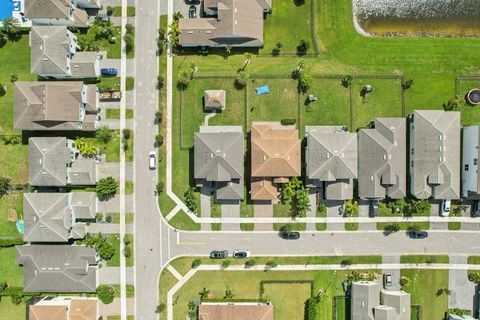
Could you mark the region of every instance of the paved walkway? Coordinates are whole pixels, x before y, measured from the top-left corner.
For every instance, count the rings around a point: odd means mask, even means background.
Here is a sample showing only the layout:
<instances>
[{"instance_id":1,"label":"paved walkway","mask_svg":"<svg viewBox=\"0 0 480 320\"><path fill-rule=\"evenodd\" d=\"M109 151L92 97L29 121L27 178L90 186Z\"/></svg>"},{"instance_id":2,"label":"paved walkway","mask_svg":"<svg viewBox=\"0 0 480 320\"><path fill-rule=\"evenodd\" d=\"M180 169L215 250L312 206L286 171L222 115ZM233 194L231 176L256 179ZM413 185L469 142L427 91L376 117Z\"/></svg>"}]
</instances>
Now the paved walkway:
<instances>
[{"instance_id":1,"label":"paved walkway","mask_svg":"<svg viewBox=\"0 0 480 320\"><path fill-rule=\"evenodd\" d=\"M120 268L118 267L111 267L101 266L103 267L98 269L98 282L101 284L109 284L111 285L120 283ZM129 284L134 284L134 271L133 267L127 267L126 270L126 283Z\"/></svg>"},{"instance_id":2,"label":"paved walkway","mask_svg":"<svg viewBox=\"0 0 480 320\"><path fill-rule=\"evenodd\" d=\"M106 213L113 213L120 212L120 199L119 195L117 195L112 198L108 200L101 200L103 201L98 200L98 204L97 207L99 211L99 212ZM134 212L133 197L132 195L126 195L125 210L127 212Z\"/></svg>"},{"instance_id":3,"label":"paved walkway","mask_svg":"<svg viewBox=\"0 0 480 320\"><path fill-rule=\"evenodd\" d=\"M258 201L254 201L254 216L257 218L273 218L273 205L270 203L262 203ZM255 231L271 231L273 230L273 226L272 222L267 222L269 223L255 223L254 227ZM243 221L243 218L241 218L240 221ZM240 219L235 219L238 220Z\"/></svg>"},{"instance_id":4,"label":"paved walkway","mask_svg":"<svg viewBox=\"0 0 480 320\"><path fill-rule=\"evenodd\" d=\"M468 280L467 270L457 270L449 269L449 289L453 291L448 297L448 308L452 309L457 308L465 310L469 310L473 311L475 294L475 285ZM467 256L449 256L451 264L467 264Z\"/></svg>"},{"instance_id":5,"label":"paved walkway","mask_svg":"<svg viewBox=\"0 0 480 320\"><path fill-rule=\"evenodd\" d=\"M99 311L100 315L106 320L108 316L117 316L121 315L121 299L116 297L112 303L107 305L100 302ZM125 316L128 315L134 315L134 298L126 298L125 305Z\"/></svg>"},{"instance_id":6,"label":"paved walkway","mask_svg":"<svg viewBox=\"0 0 480 320\"><path fill-rule=\"evenodd\" d=\"M392 277L392 286L387 289L390 290L401 290L400 281L401 274L400 269L396 268L390 269L383 268L383 273L390 274ZM396 255L383 255L382 258L382 263L388 265L392 265L399 264L400 262L400 256Z\"/></svg>"}]
</instances>

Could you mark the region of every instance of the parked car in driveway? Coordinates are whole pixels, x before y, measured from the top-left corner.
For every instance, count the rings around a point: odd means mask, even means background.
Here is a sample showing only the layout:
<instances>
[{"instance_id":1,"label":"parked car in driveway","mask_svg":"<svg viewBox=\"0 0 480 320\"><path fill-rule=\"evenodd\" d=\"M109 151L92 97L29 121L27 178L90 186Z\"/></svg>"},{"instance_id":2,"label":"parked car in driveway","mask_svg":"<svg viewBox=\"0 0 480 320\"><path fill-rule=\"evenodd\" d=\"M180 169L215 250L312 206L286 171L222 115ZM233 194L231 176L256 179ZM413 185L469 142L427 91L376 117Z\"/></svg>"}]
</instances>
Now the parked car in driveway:
<instances>
[{"instance_id":1,"label":"parked car in driveway","mask_svg":"<svg viewBox=\"0 0 480 320\"><path fill-rule=\"evenodd\" d=\"M426 231L421 230L419 231L413 231L409 232L409 235L411 239L424 239L428 237L428 232Z\"/></svg>"},{"instance_id":2,"label":"parked car in driveway","mask_svg":"<svg viewBox=\"0 0 480 320\"><path fill-rule=\"evenodd\" d=\"M386 290L387 288L392 286L392 275L390 274L385 273L384 275L383 273L383 285Z\"/></svg>"},{"instance_id":3,"label":"parked car in driveway","mask_svg":"<svg viewBox=\"0 0 480 320\"><path fill-rule=\"evenodd\" d=\"M247 258L251 256L250 252L247 250L235 250L233 253L233 257L238 259L242 259Z\"/></svg>"},{"instance_id":4,"label":"parked car in driveway","mask_svg":"<svg viewBox=\"0 0 480 320\"><path fill-rule=\"evenodd\" d=\"M195 5L191 5L189 9L189 18L196 18L197 16L197 12L196 12L197 10Z\"/></svg>"},{"instance_id":5,"label":"parked car in driveway","mask_svg":"<svg viewBox=\"0 0 480 320\"><path fill-rule=\"evenodd\" d=\"M198 0L185 0L185 3L188 5L196 5L200 4L200 1Z\"/></svg>"},{"instance_id":6,"label":"parked car in driveway","mask_svg":"<svg viewBox=\"0 0 480 320\"><path fill-rule=\"evenodd\" d=\"M117 69L113 68L103 68L99 71L101 71L101 75L104 76L117 76Z\"/></svg>"},{"instance_id":7,"label":"parked car in driveway","mask_svg":"<svg viewBox=\"0 0 480 320\"><path fill-rule=\"evenodd\" d=\"M156 169L157 162L156 159L156 155L155 151L151 151L149 154L149 168L152 170Z\"/></svg>"},{"instance_id":8,"label":"parked car in driveway","mask_svg":"<svg viewBox=\"0 0 480 320\"><path fill-rule=\"evenodd\" d=\"M480 217L480 201L478 200L476 200L473 204L471 208L471 216L474 217Z\"/></svg>"},{"instance_id":9,"label":"parked car in driveway","mask_svg":"<svg viewBox=\"0 0 480 320\"><path fill-rule=\"evenodd\" d=\"M442 200L440 208L440 214L442 217L446 217L449 216L451 208L451 200L447 200L446 199Z\"/></svg>"},{"instance_id":10,"label":"parked car in driveway","mask_svg":"<svg viewBox=\"0 0 480 320\"><path fill-rule=\"evenodd\" d=\"M210 258L213 259L223 259L228 258L228 251L226 250L215 250L210 253Z\"/></svg>"},{"instance_id":11,"label":"parked car in driveway","mask_svg":"<svg viewBox=\"0 0 480 320\"><path fill-rule=\"evenodd\" d=\"M300 233L295 231L291 231L289 232L281 232L281 236L283 239L290 240L295 240L300 238Z\"/></svg>"},{"instance_id":12,"label":"parked car in driveway","mask_svg":"<svg viewBox=\"0 0 480 320\"><path fill-rule=\"evenodd\" d=\"M378 200L371 200L369 208L369 216L372 217L377 217L378 215L379 205L380 201Z\"/></svg>"}]
</instances>

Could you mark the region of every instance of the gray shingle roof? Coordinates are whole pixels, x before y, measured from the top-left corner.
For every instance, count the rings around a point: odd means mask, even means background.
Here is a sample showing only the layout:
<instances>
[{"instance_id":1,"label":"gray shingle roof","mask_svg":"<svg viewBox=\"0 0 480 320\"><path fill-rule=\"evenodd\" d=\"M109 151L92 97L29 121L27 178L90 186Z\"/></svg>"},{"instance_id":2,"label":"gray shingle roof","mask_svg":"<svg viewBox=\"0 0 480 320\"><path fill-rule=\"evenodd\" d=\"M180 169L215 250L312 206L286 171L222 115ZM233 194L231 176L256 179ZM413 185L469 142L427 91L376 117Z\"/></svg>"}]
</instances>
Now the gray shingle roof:
<instances>
[{"instance_id":1,"label":"gray shingle roof","mask_svg":"<svg viewBox=\"0 0 480 320\"><path fill-rule=\"evenodd\" d=\"M434 110L418 110L410 115L410 150L411 168L410 166L411 183L410 187L412 195L420 199L425 199L431 197L438 199L459 199L460 193L460 112L449 112Z\"/></svg>"},{"instance_id":2,"label":"gray shingle roof","mask_svg":"<svg viewBox=\"0 0 480 320\"><path fill-rule=\"evenodd\" d=\"M229 182L218 182L216 185L215 198L218 200L242 200L244 197L243 179Z\"/></svg>"},{"instance_id":3,"label":"gray shingle roof","mask_svg":"<svg viewBox=\"0 0 480 320\"><path fill-rule=\"evenodd\" d=\"M402 198L406 196L406 164L407 160L406 149L406 120L403 118L377 118L374 122L374 127L370 129L363 129L358 131L359 147L359 175L358 179L359 193L359 197L364 198L377 198L382 199L387 196L394 199Z\"/></svg>"},{"instance_id":4,"label":"gray shingle roof","mask_svg":"<svg viewBox=\"0 0 480 320\"><path fill-rule=\"evenodd\" d=\"M71 66L72 78L94 78L98 76L97 70L95 68L96 61L98 60L98 54L95 52L77 52L72 58L70 65Z\"/></svg>"},{"instance_id":5,"label":"gray shingle roof","mask_svg":"<svg viewBox=\"0 0 480 320\"><path fill-rule=\"evenodd\" d=\"M77 159L71 163L73 164L67 170L68 182L72 185L95 185L97 180L97 174L96 170L97 166L95 159Z\"/></svg>"},{"instance_id":6,"label":"gray shingle roof","mask_svg":"<svg viewBox=\"0 0 480 320\"><path fill-rule=\"evenodd\" d=\"M63 137L35 137L33 138L29 138L29 184L35 186L65 186L67 181L67 164L71 161L70 156L70 152L67 146L67 139Z\"/></svg>"},{"instance_id":7,"label":"gray shingle roof","mask_svg":"<svg viewBox=\"0 0 480 320\"><path fill-rule=\"evenodd\" d=\"M22 246L17 246L16 260L18 265L23 265L24 273L24 292L83 292L88 293L96 291L96 270L95 266L97 263L95 249L82 246L60 245L26 245Z\"/></svg>"},{"instance_id":8,"label":"gray shingle roof","mask_svg":"<svg viewBox=\"0 0 480 320\"><path fill-rule=\"evenodd\" d=\"M64 19L70 17L70 12L72 8L70 1L66 0L25 0L25 14L28 19Z\"/></svg>"},{"instance_id":9,"label":"gray shingle roof","mask_svg":"<svg viewBox=\"0 0 480 320\"><path fill-rule=\"evenodd\" d=\"M194 175L195 179L205 179L209 181L231 181L234 179L242 179L244 174L244 136L241 127L202 127L199 133L195 133L194 156L195 162Z\"/></svg>"}]
</instances>

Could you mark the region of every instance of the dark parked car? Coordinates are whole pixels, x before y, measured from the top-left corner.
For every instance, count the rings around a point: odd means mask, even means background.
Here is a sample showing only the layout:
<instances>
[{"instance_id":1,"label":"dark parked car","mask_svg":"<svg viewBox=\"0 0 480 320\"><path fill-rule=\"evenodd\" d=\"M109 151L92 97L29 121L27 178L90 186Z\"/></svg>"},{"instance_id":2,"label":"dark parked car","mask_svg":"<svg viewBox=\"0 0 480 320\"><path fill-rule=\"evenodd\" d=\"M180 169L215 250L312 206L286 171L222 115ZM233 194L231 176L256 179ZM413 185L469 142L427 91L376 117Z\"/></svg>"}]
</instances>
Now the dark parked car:
<instances>
[{"instance_id":1,"label":"dark parked car","mask_svg":"<svg viewBox=\"0 0 480 320\"><path fill-rule=\"evenodd\" d=\"M116 76L117 74L117 69L113 68L102 68L101 71L101 75L104 76Z\"/></svg>"},{"instance_id":2,"label":"dark parked car","mask_svg":"<svg viewBox=\"0 0 480 320\"><path fill-rule=\"evenodd\" d=\"M421 231L413 231L409 233L410 238L413 239L423 239L428 237L428 232L420 230Z\"/></svg>"},{"instance_id":3,"label":"dark parked car","mask_svg":"<svg viewBox=\"0 0 480 320\"><path fill-rule=\"evenodd\" d=\"M250 257L251 254L250 253L248 250L235 250L233 254L233 257L238 259L242 259Z\"/></svg>"},{"instance_id":4,"label":"dark parked car","mask_svg":"<svg viewBox=\"0 0 480 320\"><path fill-rule=\"evenodd\" d=\"M188 5L196 5L200 4L200 1L198 0L185 0L185 3Z\"/></svg>"},{"instance_id":5,"label":"dark parked car","mask_svg":"<svg viewBox=\"0 0 480 320\"><path fill-rule=\"evenodd\" d=\"M295 240L300 238L300 233L298 232L282 232L281 235L283 239L290 240Z\"/></svg>"},{"instance_id":6,"label":"dark parked car","mask_svg":"<svg viewBox=\"0 0 480 320\"><path fill-rule=\"evenodd\" d=\"M474 217L480 217L480 201L476 200L478 201L475 201L473 205L472 204L471 212L471 216Z\"/></svg>"},{"instance_id":7,"label":"dark parked car","mask_svg":"<svg viewBox=\"0 0 480 320\"><path fill-rule=\"evenodd\" d=\"M379 205L380 201L378 200L373 200L370 202L369 211L369 216L372 217L377 217L378 215Z\"/></svg>"},{"instance_id":8,"label":"dark parked car","mask_svg":"<svg viewBox=\"0 0 480 320\"><path fill-rule=\"evenodd\" d=\"M195 18L197 17L197 13L196 10L197 10L195 5L191 5L189 9L189 18Z\"/></svg>"},{"instance_id":9,"label":"dark parked car","mask_svg":"<svg viewBox=\"0 0 480 320\"><path fill-rule=\"evenodd\" d=\"M226 250L215 250L210 253L210 258L213 259L224 259L228 257L228 251Z\"/></svg>"}]
</instances>

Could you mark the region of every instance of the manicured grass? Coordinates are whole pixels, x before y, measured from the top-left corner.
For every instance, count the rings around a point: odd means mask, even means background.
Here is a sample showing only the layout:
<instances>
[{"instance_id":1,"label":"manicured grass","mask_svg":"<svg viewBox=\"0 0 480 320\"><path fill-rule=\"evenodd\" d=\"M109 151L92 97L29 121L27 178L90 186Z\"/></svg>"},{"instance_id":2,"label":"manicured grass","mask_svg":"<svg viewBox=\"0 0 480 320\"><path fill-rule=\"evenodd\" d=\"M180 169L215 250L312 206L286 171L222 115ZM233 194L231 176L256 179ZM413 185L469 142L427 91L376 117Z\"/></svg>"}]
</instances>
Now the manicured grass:
<instances>
[{"instance_id":1,"label":"manicured grass","mask_svg":"<svg viewBox=\"0 0 480 320\"><path fill-rule=\"evenodd\" d=\"M344 226L346 231L357 231L359 226L359 224L357 223L345 223Z\"/></svg>"},{"instance_id":2,"label":"manicured grass","mask_svg":"<svg viewBox=\"0 0 480 320\"><path fill-rule=\"evenodd\" d=\"M99 51L106 51L107 53L107 58L110 59L120 59L121 57L121 29L119 26L115 26L111 29L113 29L113 35L116 39L115 43L111 43L106 39L100 39L96 41L99 47Z\"/></svg>"},{"instance_id":3,"label":"manicured grass","mask_svg":"<svg viewBox=\"0 0 480 320\"><path fill-rule=\"evenodd\" d=\"M325 208L321 210L318 208L317 207L316 213L316 217L327 217L327 209L325 206ZM316 223L315 226L317 231L325 231L327 227L327 224L325 223Z\"/></svg>"},{"instance_id":4,"label":"manicured grass","mask_svg":"<svg viewBox=\"0 0 480 320\"><path fill-rule=\"evenodd\" d=\"M448 230L460 230L461 228L461 222L448 222Z\"/></svg>"},{"instance_id":5,"label":"manicured grass","mask_svg":"<svg viewBox=\"0 0 480 320\"><path fill-rule=\"evenodd\" d=\"M264 285L264 290L263 298L274 305L274 319L281 320L303 320L305 312L305 302L311 297L311 287L309 283L269 283ZM293 291L295 294L291 295Z\"/></svg>"},{"instance_id":6,"label":"manicured grass","mask_svg":"<svg viewBox=\"0 0 480 320\"><path fill-rule=\"evenodd\" d=\"M86 138L86 140L97 145L101 152L101 153L106 155L106 162L119 162L120 160L120 131L118 130L110 130L111 132L111 140L106 144L99 144L95 138Z\"/></svg>"},{"instance_id":7,"label":"manicured grass","mask_svg":"<svg viewBox=\"0 0 480 320\"><path fill-rule=\"evenodd\" d=\"M173 276L171 272L164 268L160 276L159 285L159 304L165 304L166 306L167 300L167 294L170 289L177 283L177 279ZM163 312L159 314L162 320L166 318L167 309L165 308Z\"/></svg>"},{"instance_id":8,"label":"manicured grass","mask_svg":"<svg viewBox=\"0 0 480 320\"><path fill-rule=\"evenodd\" d=\"M462 114L461 115L461 121L463 125L472 125L480 123L480 114L478 106L471 106L465 103L464 103L461 109ZM462 100L465 96L471 89L480 87L480 78L473 80L458 80L457 93L456 93Z\"/></svg>"},{"instance_id":9,"label":"manicured grass","mask_svg":"<svg viewBox=\"0 0 480 320\"><path fill-rule=\"evenodd\" d=\"M221 218L222 214L221 209L221 205L217 203L214 202L214 196L211 196L211 209L210 214L211 218ZM215 223L211 224L211 229L214 231L218 231L222 230L222 224L220 223Z\"/></svg>"},{"instance_id":10,"label":"manicured grass","mask_svg":"<svg viewBox=\"0 0 480 320\"><path fill-rule=\"evenodd\" d=\"M128 267L132 267L134 264L134 236L131 234L127 233L126 235L125 233L125 238L129 240L130 242L127 246L130 248L131 252L130 256L126 257L126 266Z\"/></svg>"},{"instance_id":11,"label":"manicured grass","mask_svg":"<svg viewBox=\"0 0 480 320\"><path fill-rule=\"evenodd\" d=\"M135 297L135 289L134 285L127 284L126 287L126 294L127 298L131 298ZM119 298L120 296L120 286L119 284L117 285L113 285L113 286L115 290L115 297Z\"/></svg>"},{"instance_id":12,"label":"manicured grass","mask_svg":"<svg viewBox=\"0 0 480 320\"><path fill-rule=\"evenodd\" d=\"M292 231L305 231L306 229L306 223L288 223L291 225L292 229ZM274 223L273 226L273 230L276 231L280 231L280 229L286 224L282 223Z\"/></svg>"},{"instance_id":13,"label":"manicured grass","mask_svg":"<svg viewBox=\"0 0 480 320\"><path fill-rule=\"evenodd\" d=\"M28 183L28 144L5 145L0 142L0 176L10 178L12 184L24 184ZM3 106L1 102L5 97L0 99L0 111ZM2 120L3 117L0 117L0 125ZM0 51L0 57L1 55L1 49Z\"/></svg>"},{"instance_id":14,"label":"manicured grass","mask_svg":"<svg viewBox=\"0 0 480 320\"><path fill-rule=\"evenodd\" d=\"M307 52L313 53L313 46L311 32L311 0L302 1L278 0L275 4L271 14L267 15L264 24L264 48L259 52L270 54L277 43L278 42L282 43L281 53L288 53L293 54L297 53L297 47L302 39L310 42L310 48Z\"/></svg>"},{"instance_id":15,"label":"manicured grass","mask_svg":"<svg viewBox=\"0 0 480 320\"><path fill-rule=\"evenodd\" d=\"M448 270L401 270L401 275L409 277L412 281L412 284L408 287L404 288L405 291L411 293L411 305L420 305L422 308L422 319L442 319L447 308L447 296L444 294L440 296L436 295L437 290L441 288L448 288L449 284L448 277Z\"/></svg>"},{"instance_id":16,"label":"manicured grass","mask_svg":"<svg viewBox=\"0 0 480 320\"><path fill-rule=\"evenodd\" d=\"M30 57L29 36L24 34L19 41L8 41L6 45L0 49L0 83L6 86L6 95L0 98L0 133L10 133L8 134L14 133L13 124L14 85L9 81L10 74L15 73L18 77L19 81L32 81L36 79L36 76L30 73ZM3 170L7 170L9 168L4 166L3 157L0 157L0 166ZM18 158L14 155L11 157L15 156L16 161L27 158ZM20 132L14 132L16 133L20 134ZM3 151L2 154L6 155Z\"/></svg>"},{"instance_id":17,"label":"manicured grass","mask_svg":"<svg viewBox=\"0 0 480 320\"><path fill-rule=\"evenodd\" d=\"M127 212L126 214L125 212L125 223L128 224L132 224L134 221L134 214L132 213ZM120 214L118 213L114 213L113 218L113 223L120 223Z\"/></svg>"},{"instance_id":18,"label":"manicured grass","mask_svg":"<svg viewBox=\"0 0 480 320\"><path fill-rule=\"evenodd\" d=\"M6 281L10 286L14 286L23 287L23 267L18 266L16 263L16 251L15 247L11 247L7 248L0 248L0 263L1 277L1 281ZM10 299L4 299L8 301Z\"/></svg>"},{"instance_id":19,"label":"manicured grass","mask_svg":"<svg viewBox=\"0 0 480 320\"><path fill-rule=\"evenodd\" d=\"M350 308L350 298L348 297L339 296L336 300L336 320L350 320L351 315L349 314L351 313Z\"/></svg>"},{"instance_id":20,"label":"manicured grass","mask_svg":"<svg viewBox=\"0 0 480 320\"><path fill-rule=\"evenodd\" d=\"M107 320L121 320L121 316L107 316ZM127 320L133 320L135 319L133 315L127 315Z\"/></svg>"},{"instance_id":21,"label":"manicured grass","mask_svg":"<svg viewBox=\"0 0 480 320\"><path fill-rule=\"evenodd\" d=\"M182 230L198 231L201 229L201 225L197 223L196 223L182 210L181 209L169 222L169 224L173 227Z\"/></svg>"},{"instance_id":22,"label":"manicured grass","mask_svg":"<svg viewBox=\"0 0 480 320\"><path fill-rule=\"evenodd\" d=\"M122 9L122 7L120 6L115 6L112 15L115 17L121 17ZM135 7L133 6L128 6L127 9L127 17L131 17L135 16Z\"/></svg>"},{"instance_id":23,"label":"manicured grass","mask_svg":"<svg viewBox=\"0 0 480 320\"><path fill-rule=\"evenodd\" d=\"M23 192L10 192L9 194L0 198L0 236L18 236L20 235L17 230L15 222L8 221L8 213L9 209L14 209L16 212L19 219L23 216Z\"/></svg>"},{"instance_id":24,"label":"manicured grass","mask_svg":"<svg viewBox=\"0 0 480 320\"><path fill-rule=\"evenodd\" d=\"M249 218L254 217L254 208L253 203L250 198L246 187L244 187L244 198L245 199L240 202L240 217L245 217ZM254 224L252 223L241 223L239 228L243 231L253 231L254 229Z\"/></svg>"},{"instance_id":25,"label":"manicured grass","mask_svg":"<svg viewBox=\"0 0 480 320\"><path fill-rule=\"evenodd\" d=\"M115 252L111 259L107 261L107 266L112 267L119 267L120 265L120 254L121 256L120 247L120 235L118 234L112 234L108 236L107 241L115 248Z\"/></svg>"},{"instance_id":26,"label":"manicured grass","mask_svg":"<svg viewBox=\"0 0 480 320\"><path fill-rule=\"evenodd\" d=\"M120 109L106 109L106 118L109 119L120 119ZM134 114L134 110L132 109L126 109L126 119L132 119Z\"/></svg>"},{"instance_id":27,"label":"manicured grass","mask_svg":"<svg viewBox=\"0 0 480 320\"><path fill-rule=\"evenodd\" d=\"M128 162L133 162L134 154L134 132L132 129L128 129L129 133L130 131L130 135L129 139L125 140L124 141L125 144L122 146L125 147L126 145L125 156L125 161Z\"/></svg>"},{"instance_id":28,"label":"manicured grass","mask_svg":"<svg viewBox=\"0 0 480 320\"><path fill-rule=\"evenodd\" d=\"M3 297L3 298L0 302L0 313L4 319L18 320L25 319L26 317L26 306L25 302L23 302L18 305L14 305L11 301L10 297Z\"/></svg>"},{"instance_id":29,"label":"manicured grass","mask_svg":"<svg viewBox=\"0 0 480 320\"><path fill-rule=\"evenodd\" d=\"M125 194L128 195L129 195L133 194L134 190L134 188L133 181L127 180L125 182Z\"/></svg>"},{"instance_id":30,"label":"manicured grass","mask_svg":"<svg viewBox=\"0 0 480 320\"><path fill-rule=\"evenodd\" d=\"M428 222L398 222L399 225L401 230L407 230L411 225L415 225L419 226L421 230L428 230L430 227L430 223ZM384 228L387 224L388 225L393 223L379 222L377 224L377 230L384 230Z\"/></svg>"},{"instance_id":31,"label":"manicured grass","mask_svg":"<svg viewBox=\"0 0 480 320\"><path fill-rule=\"evenodd\" d=\"M126 91L130 91L134 90L135 79L132 77L126 77Z\"/></svg>"},{"instance_id":32,"label":"manicured grass","mask_svg":"<svg viewBox=\"0 0 480 320\"><path fill-rule=\"evenodd\" d=\"M480 256L469 256L467 259L467 263L470 264L476 264L480 265Z\"/></svg>"},{"instance_id":33,"label":"manicured grass","mask_svg":"<svg viewBox=\"0 0 480 320\"><path fill-rule=\"evenodd\" d=\"M120 90L120 77L100 77L102 86L106 86L114 90ZM132 77L126 77L126 91L130 91L134 90L134 78Z\"/></svg>"},{"instance_id":34,"label":"manicured grass","mask_svg":"<svg viewBox=\"0 0 480 320\"><path fill-rule=\"evenodd\" d=\"M449 257L445 255L407 255L405 256L401 256L400 261L400 263L449 263Z\"/></svg>"}]
</instances>

